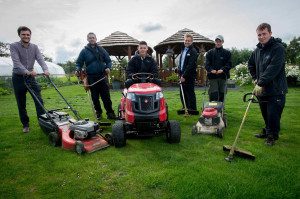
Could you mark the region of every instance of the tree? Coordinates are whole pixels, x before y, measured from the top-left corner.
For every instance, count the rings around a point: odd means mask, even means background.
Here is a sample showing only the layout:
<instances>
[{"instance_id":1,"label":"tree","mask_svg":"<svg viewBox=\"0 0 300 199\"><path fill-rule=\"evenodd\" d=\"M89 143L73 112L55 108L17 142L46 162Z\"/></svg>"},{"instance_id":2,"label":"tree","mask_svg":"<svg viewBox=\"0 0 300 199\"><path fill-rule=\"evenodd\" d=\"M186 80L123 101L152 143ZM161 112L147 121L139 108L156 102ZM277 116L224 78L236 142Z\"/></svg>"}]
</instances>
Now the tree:
<instances>
[{"instance_id":1,"label":"tree","mask_svg":"<svg viewBox=\"0 0 300 199\"><path fill-rule=\"evenodd\" d=\"M41 53L45 61L52 62L53 62L53 59L50 57L49 57L43 53Z\"/></svg>"},{"instance_id":2,"label":"tree","mask_svg":"<svg viewBox=\"0 0 300 199\"><path fill-rule=\"evenodd\" d=\"M292 39L286 49L286 61L291 64L295 64L300 65L300 37L297 38L295 37L294 36L293 41Z\"/></svg>"},{"instance_id":3,"label":"tree","mask_svg":"<svg viewBox=\"0 0 300 199\"><path fill-rule=\"evenodd\" d=\"M239 64L241 63L245 63L248 62L249 59L252 53L252 50L246 49L242 49L240 50L236 48L233 48L229 51L231 52L232 66L234 67Z\"/></svg>"},{"instance_id":4,"label":"tree","mask_svg":"<svg viewBox=\"0 0 300 199\"><path fill-rule=\"evenodd\" d=\"M60 65L64 70L67 76L68 81L70 81L70 77L74 74L76 69L76 65L75 60L71 61L70 60L65 63L58 63L58 65Z\"/></svg>"},{"instance_id":5,"label":"tree","mask_svg":"<svg viewBox=\"0 0 300 199\"><path fill-rule=\"evenodd\" d=\"M9 44L8 43L0 42L0 57L9 57L10 56L9 49Z\"/></svg>"}]
</instances>

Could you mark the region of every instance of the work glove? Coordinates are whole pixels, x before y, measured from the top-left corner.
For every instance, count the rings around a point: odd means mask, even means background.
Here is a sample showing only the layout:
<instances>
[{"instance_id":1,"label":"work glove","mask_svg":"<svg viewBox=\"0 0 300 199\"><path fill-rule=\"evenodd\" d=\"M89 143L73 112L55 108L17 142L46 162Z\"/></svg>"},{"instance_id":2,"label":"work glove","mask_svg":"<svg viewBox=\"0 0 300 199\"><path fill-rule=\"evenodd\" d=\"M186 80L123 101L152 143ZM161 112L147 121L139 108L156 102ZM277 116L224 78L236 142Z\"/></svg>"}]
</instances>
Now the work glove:
<instances>
[{"instance_id":1,"label":"work glove","mask_svg":"<svg viewBox=\"0 0 300 199\"><path fill-rule=\"evenodd\" d=\"M106 68L105 71L108 76L110 73L110 69L108 68Z\"/></svg>"},{"instance_id":2,"label":"work glove","mask_svg":"<svg viewBox=\"0 0 300 199\"><path fill-rule=\"evenodd\" d=\"M257 83L257 79L253 80L252 81L253 85L255 86Z\"/></svg>"},{"instance_id":3,"label":"work glove","mask_svg":"<svg viewBox=\"0 0 300 199\"><path fill-rule=\"evenodd\" d=\"M257 85L256 84L253 90L253 94L256 96L260 96L262 93L262 87Z\"/></svg>"}]
</instances>

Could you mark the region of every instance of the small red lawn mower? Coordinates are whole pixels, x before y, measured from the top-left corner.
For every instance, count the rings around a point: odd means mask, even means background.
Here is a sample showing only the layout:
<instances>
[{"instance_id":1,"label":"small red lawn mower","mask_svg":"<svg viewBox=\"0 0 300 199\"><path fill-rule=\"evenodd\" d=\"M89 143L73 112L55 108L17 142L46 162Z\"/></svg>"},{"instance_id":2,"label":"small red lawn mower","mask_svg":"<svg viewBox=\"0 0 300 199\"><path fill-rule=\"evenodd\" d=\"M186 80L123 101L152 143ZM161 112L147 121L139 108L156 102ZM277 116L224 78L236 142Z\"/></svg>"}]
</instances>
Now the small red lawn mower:
<instances>
[{"instance_id":1,"label":"small red lawn mower","mask_svg":"<svg viewBox=\"0 0 300 199\"><path fill-rule=\"evenodd\" d=\"M62 95L50 77L46 77L55 89L65 102L67 104L67 108L62 108L50 110L47 110L39 100L34 91L31 87L29 78L25 76L24 81L27 88L34 98L44 110L45 114L39 116L38 122L42 130L48 135L49 141L52 146L62 146L62 148L69 150L75 150L78 154L89 153L108 147L111 142L111 137L109 133L104 136L100 134L102 130L98 123L91 121L88 119L82 119L79 115ZM71 109L75 116L76 120L67 113L60 111L64 109Z\"/></svg>"},{"instance_id":2,"label":"small red lawn mower","mask_svg":"<svg viewBox=\"0 0 300 199\"><path fill-rule=\"evenodd\" d=\"M221 138L223 138L224 134L224 130L227 126L227 121L226 116L224 112L225 100L226 97L224 95L224 102L218 101L210 101L208 102L204 100L206 95L206 88L205 86L205 90L202 94L203 96L202 113L197 123L192 128L192 135L199 134L212 134L217 136ZM225 85L225 94L226 96L227 89L226 82Z\"/></svg>"},{"instance_id":3,"label":"small red lawn mower","mask_svg":"<svg viewBox=\"0 0 300 199\"><path fill-rule=\"evenodd\" d=\"M142 83L135 83L127 89L123 89L121 102L118 108L118 114L119 120L112 127L112 138L116 147L122 147L126 145L126 139L131 136L144 137L151 137L165 132L167 142L172 143L179 143L181 138L181 130L179 122L172 120L168 121L168 107L162 92L162 88L157 85L149 82L153 78L153 74L147 73L137 73L132 75L132 79Z\"/></svg>"}]
</instances>

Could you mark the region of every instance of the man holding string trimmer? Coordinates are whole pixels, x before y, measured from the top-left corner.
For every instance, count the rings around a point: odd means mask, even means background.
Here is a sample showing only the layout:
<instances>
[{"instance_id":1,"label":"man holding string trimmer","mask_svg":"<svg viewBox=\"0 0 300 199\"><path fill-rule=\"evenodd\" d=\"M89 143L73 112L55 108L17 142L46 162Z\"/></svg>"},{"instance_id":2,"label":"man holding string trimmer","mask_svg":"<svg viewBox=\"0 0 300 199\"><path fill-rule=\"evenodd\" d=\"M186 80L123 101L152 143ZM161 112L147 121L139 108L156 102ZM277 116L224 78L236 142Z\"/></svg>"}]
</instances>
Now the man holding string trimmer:
<instances>
[{"instance_id":1,"label":"man holding string trimmer","mask_svg":"<svg viewBox=\"0 0 300 199\"><path fill-rule=\"evenodd\" d=\"M92 99L96 113L97 118L99 121L102 117L102 111L101 106L99 100L99 95L100 95L104 105L108 119L115 119L116 117L114 112L112 108L112 102L110 98L109 86L106 78L102 78L106 75L110 73L110 69L112 65L111 60L107 51L96 43L97 41L96 35L90 31L87 36L88 43L85 47L80 53L78 58L76 62L76 75L79 75L82 68L84 64L86 66L85 71L87 75L88 84L90 85L89 88L91 92Z\"/></svg>"},{"instance_id":2,"label":"man holding string trimmer","mask_svg":"<svg viewBox=\"0 0 300 199\"><path fill-rule=\"evenodd\" d=\"M281 115L285 104L285 96L287 92L287 83L285 73L285 50L280 39L276 39L272 37L271 26L266 23L262 23L257 27L256 31L259 43L258 42L257 47L252 54L248 62L248 68L252 77L255 87L253 92L258 98L261 111L265 124L265 128L263 128L261 133L254 135L258 138L265 138L265 144L272 146L279 137Z\"/></svg>"}]
</instances>

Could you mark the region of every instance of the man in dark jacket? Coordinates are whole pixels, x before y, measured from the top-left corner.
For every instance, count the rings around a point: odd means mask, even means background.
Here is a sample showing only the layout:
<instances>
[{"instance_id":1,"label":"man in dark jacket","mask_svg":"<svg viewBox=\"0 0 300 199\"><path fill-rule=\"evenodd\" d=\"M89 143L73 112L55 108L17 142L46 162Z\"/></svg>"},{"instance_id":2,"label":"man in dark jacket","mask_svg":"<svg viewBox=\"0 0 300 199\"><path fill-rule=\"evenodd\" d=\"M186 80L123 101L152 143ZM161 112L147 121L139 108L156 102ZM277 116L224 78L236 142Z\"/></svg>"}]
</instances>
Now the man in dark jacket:
<instances>
[{"instance_id":1,"label":"man in dark jacket","mask_svg":"<svg viewBox=\"0 0 300 199\"><path fill-rule=\"evenodd\" d=\"M224 100L224 96L226 91L225 88L226 80L230 77L230 73L229 72L232 67L231 58L231 52L223 48L224 39L222 35L218 35L215 39L215 48L212 49L207 52L206 57L205 67L207 71L207 76L209 80L209 95L210 101L219 101L223 102Z\"/></svg>"},{"instance_id":2,"label":"man in dark jacket","mask_svg":"<svg viewBox=\"0 0 300 199\"><path fill-rule=\"evenodd\" d=\"M256 84L253 92L258 98L261 111L265 123L265 127L260 134L254 135L259 138L266 138L265 143L270 146L274 145L279 136L281 115L285 104L285 95L287 92L287 83L285 73L285 50L280 39L276 39L272 37L271 26L266 23L261 23L256 30L259 42L256 48L252 54L248 62L248 68L255 84Z\"/></svg>"},{"instance_id":3,"label":"man in dark jacket","mask_svg":"<svg viewBox=\"0 0 300 199\"><path fill-rule=\"evenodd\" d=\"M76 71L81 71L84 64L86 67L85 69L87 74L88 84L93 86L90 87L93 104L96 111L97 119L101 120L102 116L102 111L101 106L99 100L99 95L100 95L104 105L108 119L115 119L116 117L114 112L112 108L112 102L110 98L109 86L106 78L101 81L98 80L102 79L107 74L109 74L112 63L108 53L105 49L96 44L97 40L95 33L88 33L87 37L88 43L85 47L80 53L76 63Z\"/></svg>"},{"instance_id":4,"label":"man in dark jacket","mask_svg":"<svg viewBox=\"0 0 300 199\"><path fill-rule=\"evenodd\" d=\"M182 49L179 61L178 72L180 79L181 84L182 82L182 87L184 95L186 105L188 110L197 110L196 102L196 98L195 94L194 87L196 76L196 71L198 54L197 51L192 44L193 44L193 36L188 33L184 35L184 48ZM183 98L181 93L180 91L180 96L182 104L183 104Z\"/></svg>"},{"instance_id":5,"label":"man in dark jacket","mask_svg":"<svg viewBox=\"0 0 300 199\"><path fill-rule=\"evenodd\" d=\"M128 63L126 70L126 77L127 79L125 83L125 87L128 88L133 84L138 82L138 80L136 80L132 79L132 75L136 73L152 73L154 78L150 81L155 84L160 85L160 81L161 80L157 79L158 75L157 63L155 61L148 53L147 55L148 48L147 44L145 41L141 41L138 46L138 50L134 56Z\"/></svg>"}]
</instances>

